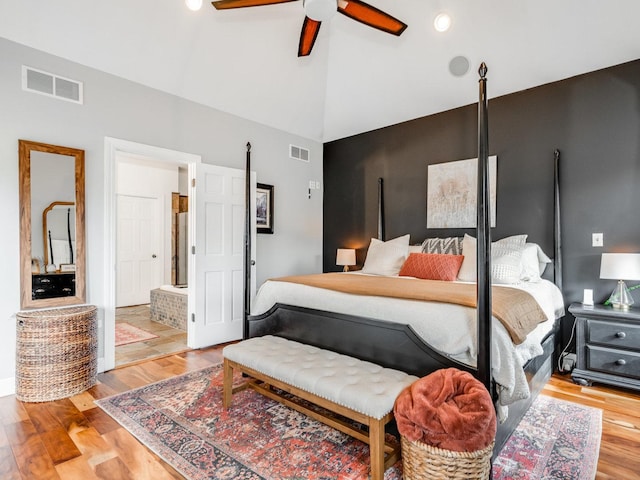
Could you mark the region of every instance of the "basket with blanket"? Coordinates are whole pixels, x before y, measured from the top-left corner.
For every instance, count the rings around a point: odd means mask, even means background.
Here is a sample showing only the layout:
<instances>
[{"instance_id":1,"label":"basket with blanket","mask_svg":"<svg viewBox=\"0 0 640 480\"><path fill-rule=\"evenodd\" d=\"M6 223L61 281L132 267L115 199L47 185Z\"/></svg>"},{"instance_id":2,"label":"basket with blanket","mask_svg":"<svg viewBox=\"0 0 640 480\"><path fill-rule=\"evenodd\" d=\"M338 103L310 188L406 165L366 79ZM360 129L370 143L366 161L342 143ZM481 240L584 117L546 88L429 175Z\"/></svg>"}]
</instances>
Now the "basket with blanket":
<instances>
[{"instance_id":1,"label":"basket with blanket","mask_svg":"<svg viewBox=\"0 0 640 480\"><path fill-rule=\"evenodd\" d=\"M394 412L401 439L403 466L403 478L408 480L490 479L491 459L496 433L496 416L491 397L484 385L470 374L453 368L436 371L418 380L401 392L395 403Z\"/></svg>"}]
</instances>

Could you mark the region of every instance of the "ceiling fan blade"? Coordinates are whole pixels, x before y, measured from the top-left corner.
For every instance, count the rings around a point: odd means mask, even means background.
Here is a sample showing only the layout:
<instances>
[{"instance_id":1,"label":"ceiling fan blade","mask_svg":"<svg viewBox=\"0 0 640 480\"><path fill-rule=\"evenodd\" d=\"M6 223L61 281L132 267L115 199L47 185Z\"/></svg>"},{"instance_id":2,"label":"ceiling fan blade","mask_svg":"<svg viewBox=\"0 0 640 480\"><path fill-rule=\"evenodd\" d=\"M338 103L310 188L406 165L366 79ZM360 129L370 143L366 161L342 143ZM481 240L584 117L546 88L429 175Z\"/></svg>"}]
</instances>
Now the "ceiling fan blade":
<instances>
[{"instance_id":1,"label":"ceiling fan blade","mask_svg":"<svg viewBox=\"0 0 640 480\"><path fill-rule=\"evenodd\" d=\"M224 9L229 9L259 6L275 4L284 3L297 0L219 0L217 1L213 1L211 2L214 7L219 10Z\"/></svg>"},{"instance_id":2,"label":"ceiling fan blade","mask_svg":"<svg viewBox=\"0 0 640 480\"><path fill-rule=\"evenodd\" d=\"M316 40L321 24L321 22L316 21L309 18L305 17L301 33L299 44L298 53L298 57L307 56L310 54Z\"/></svg>"},{"instance_id":3,"label":"ceiling fan blade","mask_svg":"<svg viewBox=\"0 0 640 480\"><path fill-rule=\"evenodd\" d=\"M372 27L391 34L398 36L407 28L406 24L386 13L360 0L338 0L338 11L343 14L353 19Z\"/></svg>"}]
</instances>

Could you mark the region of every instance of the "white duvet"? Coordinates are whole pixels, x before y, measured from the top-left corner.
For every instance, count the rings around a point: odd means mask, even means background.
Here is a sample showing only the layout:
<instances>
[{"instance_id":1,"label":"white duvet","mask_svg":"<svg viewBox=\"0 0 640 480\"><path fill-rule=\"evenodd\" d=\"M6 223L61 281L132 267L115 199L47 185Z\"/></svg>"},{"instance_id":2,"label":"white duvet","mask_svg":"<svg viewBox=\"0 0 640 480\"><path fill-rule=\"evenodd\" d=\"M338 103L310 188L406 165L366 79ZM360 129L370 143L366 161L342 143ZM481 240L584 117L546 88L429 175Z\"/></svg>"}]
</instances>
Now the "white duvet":
<instances>
[{"instance_id":1,"label":"white duvet","mask_svg":"<svg viewBox=\"0 0 640 480\"><path fill-rule=\"evenodd\" d=\"M415 332L433 347L457 360L472 366L476 365L477 344L476 313L475 309L452 304L356 295L297 284L277 281L267 281L260 288L253 304L252 315L267 312L276 303L280 303L360 316L411 325ZM529 389L522 366L530 359L542 353L541 341L552 328L555 319L564 315L564 303L560 290L550 281L542 280L538 282L524 282L509 286L527 291L536 299L547 316L548 320L538 325L522 344L515 346L502 324L494 318L492 324L492 375L498 385L499 403L504 406L529 396ZM344 274L357 275L363 274L349 272Z\"/></svg>"}]
</instances>

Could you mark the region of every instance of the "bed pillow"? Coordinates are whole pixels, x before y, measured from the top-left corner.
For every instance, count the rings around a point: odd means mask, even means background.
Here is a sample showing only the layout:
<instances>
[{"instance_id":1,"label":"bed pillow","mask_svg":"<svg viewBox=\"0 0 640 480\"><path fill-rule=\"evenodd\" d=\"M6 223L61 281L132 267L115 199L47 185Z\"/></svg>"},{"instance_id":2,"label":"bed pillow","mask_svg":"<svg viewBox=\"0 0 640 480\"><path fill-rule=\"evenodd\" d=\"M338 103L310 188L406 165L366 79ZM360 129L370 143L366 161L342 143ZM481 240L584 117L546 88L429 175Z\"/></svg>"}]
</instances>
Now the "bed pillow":
<instances>
[{"instance_id":1,"label":"bed pillow","mask_svg":"<svg viewBox=\"0 0 640 480\"><path fill-rule=\"evenodd\" d=\"M399 272L407 256L410 235L408 234L385 242L372 238L367 253L363 267L361 271L363 273L381 275L398 275Z\"/></svg>"},{"instance_id":2,"label":"bed pillow","mask_svg":"<svg viewBox=\"0 0 640 480\"><path fill-rule=\"evenodd\" d=\"M409 276L424 279L433 280L452 281L456 280L459 270L464 258L462 255L440 254L416 253L410 253L408 258L404 263L399 273L400 276Z\"/></svg>"},{"instance_id":3,"label":"bed pillow","mask_svg":"<svg viewBox=\"0 0 640 480\"><path fill-rule=\"evenodd\" d=\"M501 239L492 243L491 252L491 283L514 284L520 281L522 253L526 242L527 235L516 235ZM464 260L458 274L458 279L464 281L470 281L474 282L477 280L476 265L476 238L465 234L463 241L463 250Z\"/></svg>"},{"instance_id":4,"label":"bed pillow","mask_svg":"<svg viewBox=\"0 0 640 480\"><path fill-rule=\"evenodd\" d=\"M536 282L540 281L541 277L551 260L543 251L539 245L534 243L526 243L522 253L521 266L521 280L531 282Z\"/></svg>"},{"instance_id":5,"label":"bed pillow","mask_svg":"<svg viewBox=\"0 0 640 480\"><path fill-rule=\"evenodd\" d=\"M408 254L415 253L423 253L422 247L421 243L420 245L409 245L408 250Z\"/></svg>"},{"instance_id":6,"label":"bed pillow","mask_svg":"<svg viewBox=\"0 0 640 480\"><path fill-rule=\"evenodd\" d=\"M426 238L422 244L422 253L441 254L445 254L462 255L462 247L463 237L451 237L439 238Z\"/></svg>"}]
</instances>

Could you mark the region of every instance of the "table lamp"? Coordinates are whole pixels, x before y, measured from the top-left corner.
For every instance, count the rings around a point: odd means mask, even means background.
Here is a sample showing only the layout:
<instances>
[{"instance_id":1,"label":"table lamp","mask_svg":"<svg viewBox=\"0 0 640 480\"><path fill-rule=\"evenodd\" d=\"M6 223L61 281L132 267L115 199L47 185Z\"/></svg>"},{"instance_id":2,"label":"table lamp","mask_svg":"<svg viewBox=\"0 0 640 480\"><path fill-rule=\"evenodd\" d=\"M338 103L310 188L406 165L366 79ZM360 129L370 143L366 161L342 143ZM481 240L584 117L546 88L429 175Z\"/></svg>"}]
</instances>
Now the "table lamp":
<instances>
[{"instance_id":1,"label":"table lamp","mask_svg":"<svg viewBox=\"0 0 640 480\"><path fill-rule=\"evenodd\" d=\"M343 271L346 272L349 270L349 266L356 265L356 254L355 249L337 249L336 264L342 266L344 266Z\"/></svg>"},{"instance_id":2,"label":"table lamp","mask_svg":"<svg viewBox=\"0 0 640 480\"><path fill-rule=\"evenodd\" d=\"M640 254L628 253L602 253L601 262L600 278L618 280L618 284L610 296L609 301L613 307L618 309L627 310L634 302L629 290L623 280L640 280Z\"/></svg>"}]
</instances>

